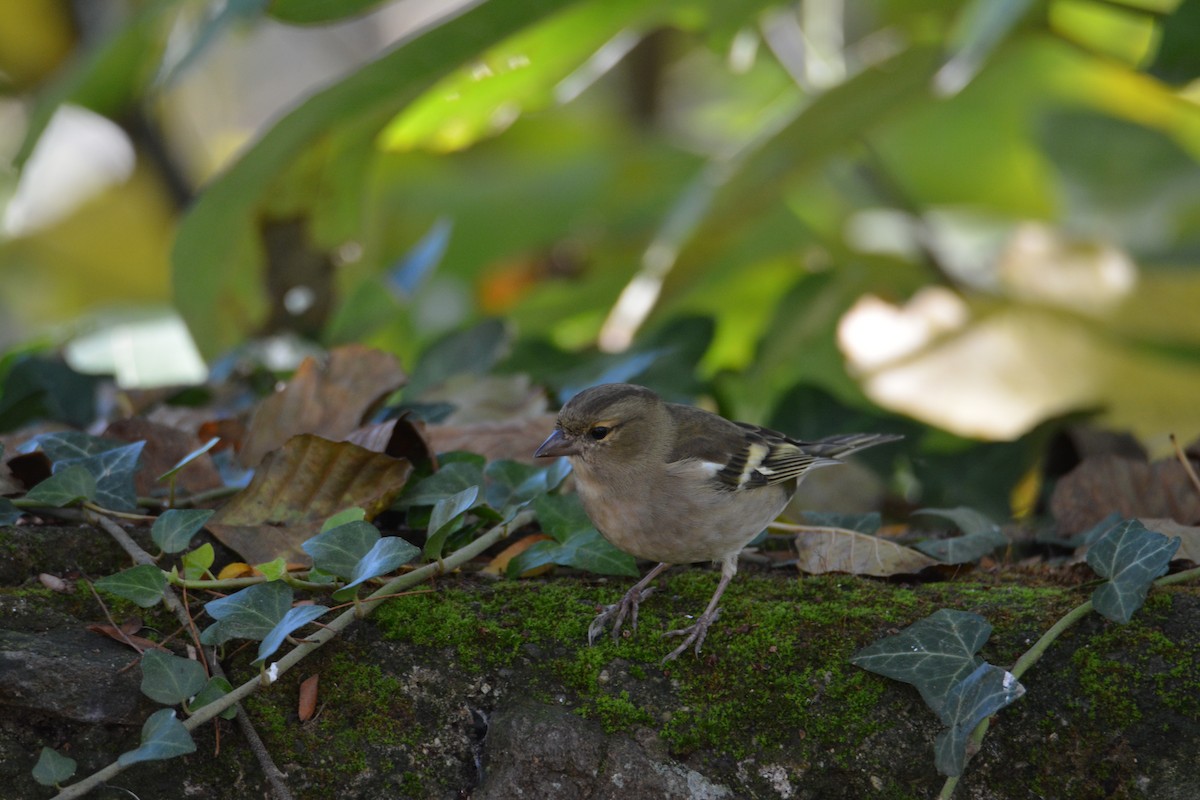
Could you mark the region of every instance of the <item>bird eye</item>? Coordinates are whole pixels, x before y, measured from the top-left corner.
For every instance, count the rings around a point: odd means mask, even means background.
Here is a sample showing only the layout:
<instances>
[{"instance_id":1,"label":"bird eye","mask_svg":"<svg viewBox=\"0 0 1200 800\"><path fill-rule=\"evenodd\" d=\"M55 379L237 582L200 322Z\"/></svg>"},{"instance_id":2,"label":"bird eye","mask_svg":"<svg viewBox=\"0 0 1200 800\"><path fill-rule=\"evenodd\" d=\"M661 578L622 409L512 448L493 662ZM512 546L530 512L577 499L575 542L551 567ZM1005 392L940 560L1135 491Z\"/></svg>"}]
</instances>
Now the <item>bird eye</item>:
<instances>
[{"instance_id":1,"label":"bird eye","mask_svg":"<svg viewBox=\"0 0 1200 800\"><path fill-rule=\"evenodd\" d=\"M594 440L602 440L609 434L611 429L609 427L601 426L597 426L590 429L589 434Z\"/></svg>"}]
</instances>

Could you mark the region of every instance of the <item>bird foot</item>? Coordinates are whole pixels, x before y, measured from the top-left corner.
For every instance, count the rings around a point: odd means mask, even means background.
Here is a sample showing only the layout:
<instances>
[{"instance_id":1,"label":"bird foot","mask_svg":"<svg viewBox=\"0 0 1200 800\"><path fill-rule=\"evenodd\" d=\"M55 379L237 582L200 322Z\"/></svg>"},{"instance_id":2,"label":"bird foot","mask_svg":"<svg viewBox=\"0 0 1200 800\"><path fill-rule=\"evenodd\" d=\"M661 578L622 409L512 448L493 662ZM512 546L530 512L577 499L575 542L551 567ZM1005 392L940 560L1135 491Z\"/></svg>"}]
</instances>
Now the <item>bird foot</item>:
<instances>
[{"instance_id":1,"label":"bird foot","mask_svg":"<svg viewBox=\"0 0 1200 800\"><path fill-rule=\"evenodd\" d=\"M606 606L588 627L588 640L589 646L593 645L595 640L602 634L609 621L613 620L612 637L615 642L618 638L622 627L628 616L632 631L636 632L637 628L638 608L639 604L650 596L656 590L652 586L642 589L636 586L626 593L618 603Z\"/></svg>"},{"instance_id":2,"label":"bird foot","mask_svg":"<svg viewBox=\"0 0 1200 800\"><path fill-rule=\"evenodd\" d=\"M700 655L702 645L707 634L708 629L719 617L720 609L716 608L703 614L691 625L684 628L670 631L663 633L663 637L684 636L683 642L663 659L662 664L675 659L680 655L690 646L694 645L694 651L697 657Z\"/></svg>"}]
</instances>

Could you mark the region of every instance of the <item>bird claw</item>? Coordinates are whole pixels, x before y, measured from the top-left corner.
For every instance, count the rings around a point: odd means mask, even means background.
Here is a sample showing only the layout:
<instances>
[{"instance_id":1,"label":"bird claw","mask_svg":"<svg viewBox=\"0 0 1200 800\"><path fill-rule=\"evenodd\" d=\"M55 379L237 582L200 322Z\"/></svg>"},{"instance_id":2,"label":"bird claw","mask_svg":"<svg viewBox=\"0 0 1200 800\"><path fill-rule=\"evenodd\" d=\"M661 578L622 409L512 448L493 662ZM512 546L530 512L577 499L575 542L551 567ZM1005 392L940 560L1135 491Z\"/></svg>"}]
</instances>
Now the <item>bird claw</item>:
<instances>
[{"instance_id":1,"label":"bird claw","mask_svg":"<svg viewBox=\"0 0 1200 800\"><path fill-rule=\"evenodd\" d=\"M700 657L701 648L711 624L719 618L720 608L716 608L712 613L704 613L691 625L681 629L673 630L664 633L663 637L681 636L685 637L682 643L675 649L665 656L661 663L664 664L677 658L690 646L694 645L695 656Z\"/></svg>"},{"instance_id":2,"label":"bird claw","mask_svg":"<svg viewBox=\"0 0 1200 800\"><path fill-rule=\"evenodd\" d=\"M621 629L627 616L630 621L630 626L633 632L637 631L638 608L640 603L650 596L655 591L653 586L643 589L633 588L626 593L618 603L606 606L589 625L588 632L588 640L589 646L593 645L595 640L602 634L610 619L616 618L613 622L612 637L614 641L618 640Z\"/></svg>"}]
</instances>

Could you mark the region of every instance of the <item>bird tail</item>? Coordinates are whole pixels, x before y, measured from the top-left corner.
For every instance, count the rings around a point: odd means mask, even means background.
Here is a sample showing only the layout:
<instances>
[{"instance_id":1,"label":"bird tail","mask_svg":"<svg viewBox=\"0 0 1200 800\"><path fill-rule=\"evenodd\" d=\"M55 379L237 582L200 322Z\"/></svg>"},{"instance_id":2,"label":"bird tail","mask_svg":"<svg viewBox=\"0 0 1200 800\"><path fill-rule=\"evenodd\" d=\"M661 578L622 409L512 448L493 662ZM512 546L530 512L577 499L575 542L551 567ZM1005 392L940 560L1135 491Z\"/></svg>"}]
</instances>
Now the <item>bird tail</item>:
<instances>
[{"instance_id":1,"label":"bird tail","mask_svg":"<svg viewBox=\"0 0 1200 800\"><path fill-rule=\"evenodd\" d=\"M839 435L821 439L816 441L802 443L802 448L805 452L819 457L831 459L841 459L861 450L881 444L897 441L904 438L902 435L888 434L857 433Z\"/></svg>"}]
</instances>

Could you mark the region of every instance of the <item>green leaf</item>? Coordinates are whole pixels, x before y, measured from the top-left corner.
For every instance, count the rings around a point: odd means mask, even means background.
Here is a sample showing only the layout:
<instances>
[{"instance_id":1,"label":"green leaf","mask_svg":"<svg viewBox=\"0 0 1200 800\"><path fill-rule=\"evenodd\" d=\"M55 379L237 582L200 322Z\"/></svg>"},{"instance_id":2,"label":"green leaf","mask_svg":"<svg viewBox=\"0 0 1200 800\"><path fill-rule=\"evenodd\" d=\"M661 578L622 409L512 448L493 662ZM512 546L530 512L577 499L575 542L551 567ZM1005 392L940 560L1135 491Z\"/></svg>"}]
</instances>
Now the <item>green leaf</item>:
<instances>
[{"instance_id":1,"label":"green leaf","mask_svg":"<svg viewBox=\"0 0 1200 800\"><path fill-rule=\"evenodd\" d=\"M287 572L287 562L285 558L280 557L268 562L256 565L255 568L264 575L268 581L275 581L281 579Z\"/></svg>"},{"instance_id":2,"label":"green leaf","mask_svg":"<svg viewBox=\"0 0 1200 800\"><path fill-rule=\"evenodd\" d=\"M33 778L40 784L46 786L56 786L72 777L76 770L77 765L75 760L60 754L55 750L48 747L43 747L38 760L32 771Z\"/></svg>"},{"instance_id":3,"label":"green leaf","mask_svg":"<svg viewBox=\"0 0 1200 800\"><path fill-rule=\"evenodd\" d=\"M109 593L131 601L143 608L152 607L162 600L163 590L166 585L166 577L161 569L153 565L139 565L118 573L100 578L95 583L96 587Z\"/></svg>"},{"instance_id":4,"label":"green leaf","mask_svg":"<svg viewBox=\"0 0 1200 800\"><path fill-rule=\"evenodd\" d=\"M352 507L343 510L326 519L319 533L323 533L336 527L352 522L366 521L366 514L365 510L359 507Z\"/></svg>"},{"instance_id":5,"label":"green leaf","mask_svg":"<svg viewBox=\"0 0 1200 800\"><path fill-rule=\"evenodd\" d=\"M211 510L189 509L172 509L164 512L156 519L151 529L151 536L156 545L165 553L174 553L185 549L194 535L198 532L215 512Z\"/></svg>"},{"instance_id":6,"label":"green leaf","mask_svg":"<svg viewBox=\"0 0 1200 800\"><path fill-rule=\"evenodd\" d=\"M282 644L291 633L300 628L319 618L329 611L328 607L317 605L303 605L290 608L283 617L263 638L254 663L261 662L270 657Z\"/></svg>"},{"instance_id":7,"label":"green leaf","mask_svg":"<svg viewBox=\"0 0 1200 800\"><path fill-rule=\"evenodd\" d=\"M419 506L432 506L442 499L482 485L484 481L483 470L485 459L480 457L476 460L456 461L443 465L438 471L417 483L413 488L402 497L400 502L404 507Z\"/></svg>"},{"instance_id":8,"label":"green leaf","mask_svg":"<svg viewBox=\"0 0 1200 800\"><path fill-rule=\"evenodd\" d=\"M10 525L15 524L20 517L24 514L24 511L14 505L10 500L0 497L0 525Z\"/></svg>"},{"instance_id":9,"label":"green leaf","mask_svg":"<svg viewBox=\"0 0 1200 800\"><path fill-rule=\"evenodd\" d=\"M851 659L851 663L868 670L915 686L929 706L940 714L951 689L985 662L976 654L989 637L992 627L986 620L976 614L949 609L942 609L897 633L859 650Z\"/></svg>"},{"instance_id":10,"label":"green leaf","mask_svg":"<svg viewBox=\"0 0 1200 800\"><path fill-rule=\"evenodd\" d=\"M405 398L418 399L425 391L437 387L451 377L462 374L486 375L508 349L510 337L507 327L501 320L489 319L469 328L447 334L429 346L421 355L416 364L405 388Z\"/></svg>"},{"instance_id":11,"label":"green leaf","mask_svg":"<svg viewBox=\"0 0 1200 800\"><path fill-rule=\"evenodd\" d=\"M803 516L806 524L821 527L839 528L869 535L875 535L883 524L880 512L872 512L864 514L850 514L831 512L822 512L804 511Z\"/></svg>"},{"instance_id":12,"label":"green leaf","mask_svg":"<svg viewBox=\"0 0 1200 800\"><path fill-rule=\"evenodd\" d=\"M1099 576L1110 579L1093 593L1092 600L1097 612L1108 619L1125 625L1142 605L1152 582L1166 572L1170 561L1182 541L1179 537L1171 539L1161 534L1147 530L1139 520L1133 519L1114 527L1091 546L1087 553L1087 563Z\"/></svg>"},{"instance_id":13,"label":"green leaf","mask_svg":"<svg viewBox=\"0 0 1200 800\"><path fill-rule=\"evenodd\" d=\"M376 6L382 4L385 0L341 0L334 2L327 0L272 0L268 7L268 14L282 22L299 25L312 25L330 22L366 13Z\"/></svg>"},{"instance_id":14,"label":"green leaf","mask_svg":"<svg viewBox=\"0 0 1200 800\"><path fill-rule=\"evenodd\" d=\"M1162 22L1161 27L1162 33L1157 52L1148 70L1152 75L1169 84L1182 85L1200 76L1200 48L1195 47L1197 34L1200 29L1200 0L1182 0Z\"/></svg>"},{"instance_id":15,"label":"green leaf","mask_svg":"<svg viewBox=\"0 0 1200 800\"><path fill-rule=\"evenodd\" d=\"M188 754L196 750L196 746L189 733L177 718L173 709L168 708L158 711L149 717L143 727L141 737L141 744L137 749L121 754L117 762L122 766L128 766L140 762L152 760L161 760Z\"/></svg>"},{"instance_id":16,"label":"green leaf","mask_svg":"<svg viewBox=\"0 0 1200 800\"><path fill-rule=\"evenodd\" d=\"M428 527L428 531L424 554L427 559L434 560L440 558L447 536L462 527L467 511L474 506L479 494L479 486L471 486L455 494L438 500L433 509Z\"/></svg>"},{"instance_id":17,"label":"green leaf","mask_svg":"<svg viewBox=\"0 0 1200 800\"><path fill-rule=\"evenodd\" d=\"M232 684L225 678L218 676L212 676L201 690L197 692L189 707L193 713L203 707L222 698L233 690ZM237 716L237 708L235 704L221 712L219 716L223 719L231 720Z\"/></svg>"},{"instance_id":18,"label":"green leaf","mask_svg":"<svg viewBox=\"0 0 1200 800\"><path fill-rule=\"evenodd\" d=\"M542 529L553 538L554 542L539 542L512 559L506 573L512 578L532 569L550 563L573 567L599 574L637 576L638 572L635 559L607 542L589 521L577 494L563 495L542 495L534 503L534 509Z\"/></svg>"},{"instance_id":19,"label":"green leaf","mask_svg":"<svg viewBox=\"0 0 1200 800\"><path fill-rule=\"evenodd\" d=\"M78 431L59 431L37 436L29 440L23 449L28 450L34 448L42 451L53 464L83 459L124 446L122 442L95 436Z\"/></svg>"},{"instance_id":20,"label":"green leaf","mask_svg":"<svg viewBox=\"0 0 1200 800\"><path fill-rule=\"evenodd\" d=\"M6 374L0 361L0 375L4 376L0 389L0 431L9 431L39 419L50 419L82 427L92 422L96 415L95 398L99 377L79 374L58 359L23 353L12 357Z\"/></svg>"},{"instance_id":21,"label":"green leaf","mask_svg":"<svg viewBox=\"0 0 1200 800\"><path fill-rule=\"evenodd\" d=\"M916 549L945 563L958 564L974 561L1008 543L998 525L985 515L971 508L959 507L952 509L922 509L914 513L932 515L951 520L965 535L953 538L925 540L916 544Z\"/></svg>"},{"instance_id":22,"label":"green leaf","mask_svg":"<svg viewBox=\"0 0 1200 800\"><path fill-rule=\"evenodd\" d=\"M949 38L950 57L935 77L935 87L944 95L954 94L963 89L979 71L988 57L1029 11L1034 0L971 0L961 11Z\"/></svg>"},{"instance_id":23,"label":"green leaf","mask_svg":"<svg viewBox=\"0 0 1200 800\"><path fill-rule=\"evenodd\" d=\"M333 528L305 541L301 546L304 552L312 557L314 566L326 572L345 578L352 575L359 562L375 545L380 539L379 531L370 523L363 521L354 521Z\"/></svg>"},{"instance_id":24,"label":"green leaf","mask_svg":"<svg viewBox=\"0 0 1200 800\"><path fill-rule=\"evenodd\" d=\"M60 508L82 502L95 500L97 492L96 482L90 471L80 463L69 465L33 487L25 496L28 501L49 507Z\"/></svg>"},{"instance_id":25,"label":"green leaf","mask_svg":"<svg viewBox=\"0 0 1200 800\"><path fill-rule=\"evenodd\" d=\"M343 600L354 595L352 589L367 580L391 572L420 555L420 549L398 537L383 537L376 542L369 552L364 555L354 567L348 583L334 594L334 599Z\"/></svg>"},{"instance_id":26,"label":"green leaf","mask_svg":"<svg viewBox=\"0 0 1200 800\"><path fill-rule=\"evenodd\" d=\"M205 574L209 572L215 560L215 552L213 546L208 542L182 556L183 574L186 580L199 580L204 578Z\"/></svg>"},{"instance_id":27,"label":"green leaf","mask_svg":"<svg viewBox=\"0 0 1200 800\"><path fill-rule=\"evenodd\" d=\"M214 437L199 448L191 452L179 461L170 469L158 477L157 481L164 481L172 478L202 455L208 452L221 441L219 437Z\"/></svg>"},{"instance_id":28,"label":"green leaf","mask_svg":"<svg viewBox=\"0 0 1200 800\"><path fill-rule=\"evenodd\" d=\"M137 507L133 478L139 456L146 442L138 442L127 445L77 432L69 431L38 436L30 442L43 451L52 462L56 473L72 465L80 465L87 469L95 479L96 489L93 499L96 503L112 510L131 511Z\"/></svg>"},{"instance_id":29,"label":"green leaf","mask_svg":"<svg viewBox=\"0 0 1200 800\"><path fill-rule=\"evenodd\" d=\"M949 690L939 714L943 722L949 729L938 736L935 748L937 770L945 776L961 776L967 757L967 744L972 731L985 719L1011 704L1024 695L1025 689L1012 674L1001 668L985 663Z\"/></svg>"},{"instance_id":30,"label":"green leaf","mask_svg":"<svg viewBox=\"0 0 1200 800\"><path fill-rule=\"evenodd\" d=\"M203 666L197 661L180 657L154 649L149 649L142 654L141 665L143 676L141 687L142 693L159 703L166 705L175 705L187 701L203 688L207 680Z\"/></svg>"},{"instance_id":31,"label":"green leaf","mask_svg":"<svg viewBox=\"0 0 1200 800\"><path fill-rule=\"evenodd\" d=\"M519 509L558 485L569 472L569 463L563 463L566 459L557 459L547 467L540 467L510 460L500 460L489 463L484 471L485 484L485 497L487 505L509 518Z\"/></svg>"},{"instance_id":32,"label":"green leaf","mask_svg":"<svg viewBox=\"0 0 1200 800\"><path fill-rule=\"evenodd\" d=\"M282 620L291 607L294 591L286 584L279 581L253 585L221 599L211 601L205 605L206 612L218 622L202 632L201 643L209 645L217 645L234 638L261 640Z\"/></svg>"},{"instance_id":33,"label":"green leaf","mask_svg":"<svg viewBox=\"0 0 1200 800\"><path fill-rule=\"evenodd\" d=\"M301 163L306 152L332 132L354 126L368 128L397 113L450 72L493 45L572 4L575 0L528 0L518 3L482 3L407 41L327 89L317 92L276 124L231 166L210 182L179 226L172 253L175 301L202 353L210 356L230 349L265 322L270 308L263 292L261 249L255 240L260 208L288 170Z\"/></svg>"}]
</instances>

